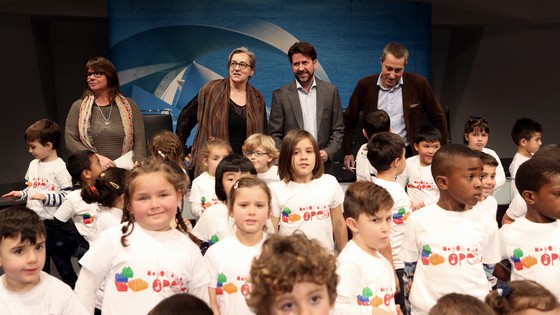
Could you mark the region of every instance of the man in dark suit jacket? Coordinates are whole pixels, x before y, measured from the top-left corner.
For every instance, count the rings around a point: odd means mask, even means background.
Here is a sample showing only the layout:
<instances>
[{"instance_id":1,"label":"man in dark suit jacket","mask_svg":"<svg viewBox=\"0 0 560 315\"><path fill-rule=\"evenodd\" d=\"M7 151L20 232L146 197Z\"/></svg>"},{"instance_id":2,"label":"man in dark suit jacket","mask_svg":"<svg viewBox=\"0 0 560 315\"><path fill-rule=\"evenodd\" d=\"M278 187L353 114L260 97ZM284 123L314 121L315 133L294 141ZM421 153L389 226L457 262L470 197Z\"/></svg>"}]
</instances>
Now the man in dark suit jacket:
<instances>
[{"instance_id":1,"label":"man in dark suit jacket","mask_svg":"<svg viewBox=\"0 0 560 315\"><path fill-rule=\"evenodd\" d=\"M408 51L405 46L397 43L390 43L385 46L381 59L381 73L363 78L359 80L350 99L349 104L344 113L344 126L343 148L345 168L349 170L354 167L353 146L355 129L358 123L359 113L363 111L363 117L377 109L383 109L389 114L391 121L391 130L403 137L407 146L407 152L410 156L416 133L420 129L426 116L430 123L439 130L442 136L442 144L447 143L448 133L447 123L444 111L435 96L426 78L416 74L404 71L408 56Z\"/></svg>"},{"instance_id":2,"label":"man in dark suit jacket","mask_svg":"<svg viewBox=\"0 0 560 315\"><path fill-rule=\"evenodd\" d=\"M317 55L313 46L306 42L297 42L289 49L288 54L294 75L296 80L285 86L273 92L271 109L269 121L269 133L275 141L278 148L283 138L292 129L304 129L310 132L315 138L319 147L322 160L326 162L330 157L331 161L340 148L344 129L340 97L336 86L330 83L315 78L314 73L317 61Z\"/></svg>"}]
</instances>

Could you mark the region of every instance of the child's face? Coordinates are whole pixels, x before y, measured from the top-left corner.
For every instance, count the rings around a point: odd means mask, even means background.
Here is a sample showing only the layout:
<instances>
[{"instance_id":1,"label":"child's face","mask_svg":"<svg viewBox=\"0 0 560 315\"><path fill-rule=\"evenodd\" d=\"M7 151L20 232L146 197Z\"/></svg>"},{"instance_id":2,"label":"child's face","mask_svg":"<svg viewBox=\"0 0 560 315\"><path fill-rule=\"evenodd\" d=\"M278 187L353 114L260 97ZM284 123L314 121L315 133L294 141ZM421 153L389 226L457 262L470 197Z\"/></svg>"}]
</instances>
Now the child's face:
<instances>
[{"instance_id":1,"label":"child's face","mask_svg":"<svg viewBox=\"0 0 560 315\"><path fill-rule=\"evenodd\" d=\"M293 181L298 182L309 182L313 177L313 171L315 164L316 157L313 145L309 138L305 138L299 141L294 149L291 161L291 165L293 176Z\"/></svg>"},{"instance_id":2,"label":"child's face","mask_svg":"<svg viewBox=\"0 0 560 315\"><path fill-rule=\"evenodd\" d=\"M491 165L483 165L482 182L482 194L484 198L488 197L492 192L496 185L496 179L495 181L496 173L496 167Z\"/></svg>"},{"instance_id":3,"label":"child's face","mask_svg":"<svg viewBox=\"0 0 560 315\"><path fill-rule=\"evenodd\" d=\"M43 145L38 141L37 140L33 141L27 142L29 147L28 152L33 155L34 158L43 161L51 155L52 149L52 145L50 142L45 145Z\"/></svg>"},{"instance_id":4,"label":"child's face","mask_svg":"<svg viewBox=\"0 0 560 315\"><path fill-rule=\"evenodd\" d=\"M253 164L258 174L259 173L264 173L270 169L269 164L273 159L267 152L263 146L258 146L251 151L247 151L243 153Z\"/></svg>"},{"instance_id":5,"label":"child's face","mask_svg":"<svg viewBox=\"0 0 560 315\"><path fill-rule=\"evenodd\" d=\"M5 281L4 286L12 291L26 291L36 286L40 280L40 274L45 262L46 257L45 244L45 236L38 235L36 239L36 244L22 243L20 237L12 238L5 238L0 241L0 265L3 269L5 273Z\"/></svg>"},{"instance_id":6,"label":"child's face","mask_svg":"<svg viewBox=\"0 0 560 315\"><path fill-rule=\"evenodd\" d=\"M234 184L238 179L244 176L248 176L252 175L248 172L224 172L223 175L222 180L222 184L224 188L224 191L226 194L228 197Z\"/></svg>"},{"instance_id":7,"label":"child's face","mask_svg":"<svg viewBox=\"0 0 560 315\"><path fill-rule=\"evenodd\" d=\"M284 293L276 297L271 305L270 314L273 315L294 315L298 314L315 315L328 315L332 307L330 302L326 284L321 285L311 282L296 282L293 287L292 291L288 293Z\"/></svg>"},{"instance_id":8,"label":"child's face","mask_svg":"<svg viewBox=\"0 0 560 315\"><path fill-rule=\"evenodd\" d=\"M254 235L258 233L262 234L263 228L269 216L270 207L269 209L268 195L263 189L256 187L243 187L237 189L235 192L235 201L232 207L232 213L237 229L237 234L241 233L245 235Z\"/></svg>"},{"instance_id":9,"label":"child's face","mask_svg":"<svg viewBox=\"0 0 560 315\"><path fill-rule=\"evenodd\" d=\"M464 209L466 205L471 207L477 204L481 197L482 193L482 184L481 180L483 168L483 163L479 158L471 157L460 157L450 170L448 176L446 176L446 185L445 189L447 193L456 204L450 210L455 210Z\"/></svg>"},{"instance_id":10,"label":"child's face","mask_svg":"<svg viewBox=\"0 0 560 315\"><path fill-rule=\"evenodd\" d=\"M541 186L540 190L533 193L533 201L536 212L531 213L527 213L528 220L529 219L536 216L539 220L538 221L530 220L534 222L550 222L555 220L553 219L560 219L560 173L555 175L552 175L549 182Z\"/></svg>"},{"instance_id":11,"label":"child's face","mask_svg":"<svg viewBox=\"0 0 560 315\"><path fill-rule=\"evenodd\" d=\"M226 148L218 147L214 147L210 150L208 158L203 159L203 162L208 172L211 176L215 176L216 170L217 167L221 160L230 154Z\"/></svg>"},{"instance_id":12,"label":"child's face","mask_svg":"<svg viewBox=\"0 0 560 315\"><path fill-rule=\"evenodd\" d=\"M525 145L524 146L525 149L528 153L533 154L539 149L542 144L541 139L542 134L539 132L535 132L537 133L534 133L530 140L524 140Z\"/></svg>"},{"instance_id":13,"label":"child's face","mask_svg":"<svg viewBox=\"0 0 560 315\"><path fill-rule=\"evenodd\" d=\"M414 146L415 150L419 152L418 153L420 160L422 166L427 166L432 164L433 157L440 147L441 146L439 141L430 142L424 141L420 141L417 145L415 142Z\"/></svg>"},{"instance_id":14,"label":"child's face","mask_svg":"<svg viewBox=\"0 0 560 315\"><path fill-rule=\"evenodd\" d=\"M359 215L357 220L350 218L346 220L348 226L352 232L354 238L352 238L361 249L372 255L377 256L378 250L384 248L389 244L392 216L392 208L387 208L385 209L381 209L375 213L375 215L371 216L365 213Z\"/></svg>"},{"instance_id":15,"label":"child's face","mask_svg":"<svg viewBox=\"0 0 560 315\"><path fill-rule=\"evenodd\" d=\"M93 154L95 155L90 156L90 167L89 171L90 177L92 180L95 180L103 170L99 159L97 155Z\"/></svg>"},{"instance_id":16,"label":"child's face","mask_svg":"<svg viewBox=\"0 0 560 315\"><path fill-rule=\"evenodd\" d=\"M474 150L480 151L487 145L489 134L483 129L479 129L475 128L471 133L465 134L465 139L466 139L468 143L468 147Z\"/></svg>"},{"instance_id":17,"label":"child's face","mask_svg":"<svg viewBox=\"0 0 560 315\"><path fill-rule=\"evenodd\" d=\"M154 172L138 176L133 183L134 185L132 195L130 199L130 208L136 222L144 229L155 231L162 231L169 230L171 221L174 220L180 202L182 198L181 193L177 191L173 185L168 181L164 173L160 172Z\"/></svg>"}]
</instances>

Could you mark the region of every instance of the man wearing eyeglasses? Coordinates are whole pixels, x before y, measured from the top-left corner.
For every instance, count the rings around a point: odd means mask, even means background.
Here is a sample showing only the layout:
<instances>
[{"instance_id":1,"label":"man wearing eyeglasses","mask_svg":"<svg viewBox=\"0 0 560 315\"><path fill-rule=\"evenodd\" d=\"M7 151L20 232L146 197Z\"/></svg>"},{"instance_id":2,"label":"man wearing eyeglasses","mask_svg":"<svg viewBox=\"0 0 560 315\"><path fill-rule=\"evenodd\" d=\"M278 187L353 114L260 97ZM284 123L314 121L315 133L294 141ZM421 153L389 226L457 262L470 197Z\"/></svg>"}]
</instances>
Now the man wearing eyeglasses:
<instances>
[{"instance_id":1,"label":"man wearing eyeglasses","mask_svg":"<svg viewBox=\"0 0 560 315\"><path fill-rule=\"evenodd\" d=\"M269 121L269 133L274 139L278 148L283 138L292 129L305 129L313 135L318 144L323 162L333 159L335 154L340 150L344 128L342 114L341 103L337 87L333 84L317 79L314 75L315 68L317 63L317 54L312 44L305 42L298 42L290 47L288 54L295 80L287 85L273 92L271 110Z\"/></svg>"},{"instance_id":2,"label":"man wearing eyeglasses","mask_svg":"<svg viewBox=\"0 0 560 315\"><path fill-rule=\"evenodd\" d=\"M344 165L347 170L352 170L354 166L353 145L355 129L358 124L359 113L363 111L363 117L377 109L382 109L389 114L391 122L391 131L399 135L404 139L407 146L407 157L414 153L411 144L414 143L416 133L422 125L426 116L431 124L439 130L442 136L442 145L447 142L448 134L447 123L444 111L435 96L426 78L416 74L404 71L408 58L408 51L406 47L397 43L389 43L384 47L381 59L381 73L360 79L355 88L344 114L344 136L343 141Z\"/></svg>"}]
</instances>

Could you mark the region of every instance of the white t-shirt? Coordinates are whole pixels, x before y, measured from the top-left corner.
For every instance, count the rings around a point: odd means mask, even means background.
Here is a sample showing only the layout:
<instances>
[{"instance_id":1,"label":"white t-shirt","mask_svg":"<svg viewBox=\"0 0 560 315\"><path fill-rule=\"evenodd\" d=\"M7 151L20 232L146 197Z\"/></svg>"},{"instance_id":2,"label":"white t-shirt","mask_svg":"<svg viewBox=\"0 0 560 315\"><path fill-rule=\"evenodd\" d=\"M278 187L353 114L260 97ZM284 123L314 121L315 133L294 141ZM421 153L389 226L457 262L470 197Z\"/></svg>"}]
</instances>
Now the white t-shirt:
<instances>
[{"instance_id":1,"label":"white t-shirt","mask_svg":"<svg viewBox=\"0 0 560 315\"><path fill-rule=\"evenodd\" d=\"M505 172L503 166L501 162L501 160L495 151L486 147L482 149L482 152L486 153L492 156L497 160L498 164L496 168L496 177L495 175L496 185L494 189L495 190L496 190L503 186L505 184L506 180Z\"/></svg>"},{"instance_id":2,"label":"white t-shirt","mask_svg":"<svg viewBox=\"0 0 560 315\"><path fill-rule=\"evenodd\" d=\"M235 234L235 221L229 215L227 205L220 203L207 208L202 214L191 232L195 237L204 242L210 242L213 238L213 243L217 242L227 237Z\"/></svg>"},{"instance_id":3,"label":"white t-shirt","mask_svg":"<svg viewBox=\"0 0 560 315\"><path fill-rule=\"evenodd\" d=\"M63 222L66 222L70 219L72 219L78 231L88 242L90 241L89 237L93 224L97 214L98 204L96 203L86 203L82 198L80 189L72 191L66 195L66 198L62 204L57 210L54 217Z\"/></svg>"},{"instance_id":4,"label":"white t-shirt","mask_svg":"<svg viewBox=\"0 0 560 315\"><path fill-rule=\"evenodd\" d=\"M370 255L364 251L354 242L351 239L340 253L337 259L337 273L339 277L339 282L337 288L337 297L334 310L333 315L342 314L372 314L372 308L376 307L390 312L396 315L396 309L394 297L396 291L395 284L394 272L392 267L388 260L379 253L375 256Z\"/></svg>"},{"instance_id":5,"label":"white t-shirt","mask_svg":"<svg viewBox=\"0 0 560 315\"><path fill-rule=\"evenodd\" d=\"M14 292L5 288L4 283L5 274L0 277L0 314L5 315L43 315L47 314L66 315L88 315L88 312L69 286L58 279L44 272L41 272L39 284L30 290L23 292Z\"/></svg>"},{"instance_id":6,"label":"white t-shirt","mask_svg":"<svg viewBox=\"0 0 560 315\"><path fill-rule=\"evenodd\" d=\"M254 314L247 305L245 299L251 291L251 287L248 282L249 278L250 269L253 258L259 255L263 243L266 238L266 233L265 236L256 246L248 246L241 244L235 236L228 237L224 239L208 249L204 257L211 278L210 288L215 288L220 314L225 315Z\"/></svg>"},{"instance_id":7,"label":"white t-shirt","mask_svg":"<svg viewBox=\"0 0 560 315\"><path fill-rule=\"evenodd\" d=\"M162 232L144 230L135 222L133 232L126 238L129 244L126 248L121 245L121 225L113 227L101 234L89 250L80 261L81 266L93 274L104 275L104 294L102 308L102 314L146 314L158 303L162 300L177 293L200 292L207 292L207 290L196 290L210 285L208 271L204 266L204 261L199 249L186 235L175 229ZM207 300L207 295L198 297Z\"/></svg>"},{"instance_id":8,"label":"white t-shirt","mask_svg":"<svg viewBox=\"0 0 560 315\"><path fill-rule=\"evenodd\" d=\"M479 209L487 215L490 219L496 221L497 223L497 210L498 204L496 198L491 195L489 195L485 200L481 201L480 201L472 208L475 209Z\"/></svg>"},{"instance_id":9,"label":"white t-shirt","mask_svg":"<svg viewBox=\"0 0 560 315\"><path fill-rule=\"evenodd\" d=\"M415 204L422 202L424 202L424 206L426 206L437 203L439 199L439 190L432 175L431 169L431 165L423 166L422 167L419 154L406 159L406 167L402 174L397 177L397 181L404 187L406 187L406 190L411 202Z\"/></svg>"},{"instance_id":10,"label":"white t-shirt","mask_svg":"<svg viewBox=\"0 0 560 315\"><path fill-rule=\"evenodd\" d=\"M518 193L513 198L507 210L506 209L506 214L512 219L516 219L525 216L527 212L527 205L525 201L522 196Z\"/></svg>"},{"instance_id":11,"label":"white t-shirt","mask_svg":"<svg viewBox=\"0 0 560 315\"><path fill-rule=\"evenodd\" d=\"M491 285L486 276L483 264L495 264L501 261L497 223L482 215L477 210L459 211L451 211L443 209L436 204L423 208L412 213L407 223L401 255L404 262L417 262L412 286L409 298L412 308L412 314L427 314L441 296L453 292L471 295L483 300L490 290Z\"/></svg>"},{"instance_id":12,"label":"white t-shirt","mask_svg":"<svg viewBox=\"0 0 560 315\"><path fill-rule=\"evenodd\" d=\"M190 194L189 201L191 204L191 211L193 215L197 218L209 207L216 204L223 203L217 198L215 190L215 177L210 175L208 172L204 172L193 180L191 189Z\"/></svg>"},{"instance_id":13,"label":"white t-shirt","mask_svg":"<svg viewBox=\"0 0 560 315\"><path fill-rule=\"evenodd\" d=\"M291 235L297 230L301 231L309 238L318 240L324 247L334 252L333 230L330 210L342 204L344 197L343 191L335 177L325 174L323 176L308 183L296 183L292 181L287 183L283 181L276 183L270 185L272 196L272 216L279 218L279 235Z\"/></svg>"},{"instance_id":14,"label":"white t-shirt","mask_svg":"<svg viewBox=\"0 0 560 315\"><path fill-rule=\"evenodd\" d=\"M262 180L267 184L269 184L275 182L279 182L280 180L278 173L278 168L276 165L272 165L269 170L263 173L257 173L257 178L258 178Z\"/></svg>"},{"instance_id":15,"label":"white t-shirt","mask_svg":"<svg viewBox=\"0 0 560 315\"><path fill-rule=\"evenodd\" d=\"M25 176L26 183L28 187L27 194L27 207L35 211L43 220L47 219L52 220L57 209L63 202L64 195L59 195L63 190L72 188L72 179L66 168L66 164L60 157L55 160L48 162L41 162L37 159L30 162L28 170ZM47 195L47 200L32 200L28 197L41 193Z\"/></svg>"},{"instance_id":16,"label":"white t-shirt","mask_svg":"<svg viewBox=\"0 0 560 315\"><path fill-rule=\"evenodd\" d=\"M509 168L510 172L510 176L512 179L510 189L511 196L512 200L516 195L519 195L519 191L518 193L515 183L515 180L517 171L521 165L525 162L531 158L529 158L524 156L518 153L516 153L513 158Z\"/></svg>"},{"instance_id":17,"label":"white t-shirt","mask_svg":"<svg viewBox=\"0 0 560 315\"><path fill-rule=\"evenodd\" d=\"M522 217L509 224L504 225L500 230L501 244L501 252L502 258L509 260L512 266L511 271L511 280L532 280L538 282L549 290L560 300L560 223L558 220L551 223L535 223L528 220L524 217Z\"/></svg>"},{"instance_id":18,"label":"white t-shirt","mask_svg":"<svg viewBox=\"0 0 560 315\"><path fill-rule=\"evenodd\" d=\"M90 245L96 240L102 232L114 226L120 225L122 220L123 210L119 208L111 207L111 208L104 206L100 205L97 214L96 218L90 232L89 239Z\"/></svg>"},{"instance_id":19,"label":"white t-shirt","mask_svg":"<svg viewBox=\"0 0 560 315\"><path fill-rule=\"evenodd\" d=\"M393 258L393 262L395 269L404 269L404 263L400 257L400 253L405 229L407 221L412 211L411 209L409 197L400 184L396 182L392 182L379 178L375 178L373 182L378 185L385 188L391 196L394 202L392 209L393 219L391 226L390 240Z\"/></svg>"},{"instance_id":20,"label":"white t-shirt","mask_svg":"<svg viewBox=\"0 0 560 315\"><path fill-rule=\"evenodd\" d=\"M367 157L367 142L360 147L357 153L356 158L356 181L372 181L377 175L376 169L372 166Z\"/></svg>"}]
</instances>

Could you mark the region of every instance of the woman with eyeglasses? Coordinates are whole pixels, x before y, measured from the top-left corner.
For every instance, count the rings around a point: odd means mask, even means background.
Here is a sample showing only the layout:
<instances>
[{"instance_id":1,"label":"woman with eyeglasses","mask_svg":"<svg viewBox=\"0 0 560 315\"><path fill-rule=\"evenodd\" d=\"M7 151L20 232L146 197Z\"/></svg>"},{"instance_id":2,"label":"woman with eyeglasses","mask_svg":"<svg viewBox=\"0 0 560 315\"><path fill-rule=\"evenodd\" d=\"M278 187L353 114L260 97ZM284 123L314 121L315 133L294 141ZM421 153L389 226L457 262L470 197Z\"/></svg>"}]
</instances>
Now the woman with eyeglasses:
<instances>
[{"instance_id":1,"label":"woman with eyeglasses","mask_svg":"<svg viewBox=\"0 0 560 315\"><path fill-rule=\"evenodd\" d=\"M176 133L184 145L194 127L198 123L197 129L191 150L191 165L198 163L198 152L203 144L211 138L219 138L228 141L235 153L242 154L242 147L246 138L255 133L267 133L267 121L264 95L248 83L249 79L255 74L256 55L243 46L235 49L230 53L227 66L229 70L229 77L209 82L202 87L197 95L183 109L178 119ZM199 170L195 170L195 176L199 174Z\"/></svg>"},{"instance_id":2,"label":"woman with eyeglasses","mask_svg":"<svg viewBox=\"0 0 560 315\"><path fill-rule=\"evenodd\" d=\"M82 150L92 150L96 153L104 169L111 166L116 166L113 161L132 150L135 159L146 156L146 146L144 126L141 113L135 102L131 99L126 97L119 92L119 81L115 67L110 61L102 57L95 57L86 62L86 79L87 87L81 99L74 102L71 107L67 116L65 131L66 148L72 154Z\"/></svg>"}]
</instances>

